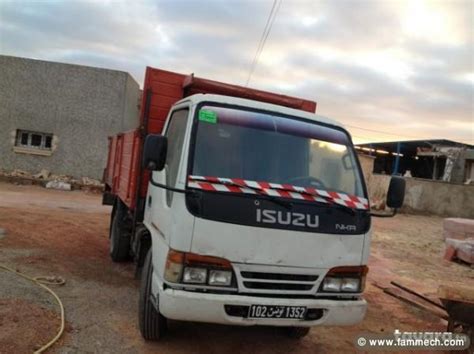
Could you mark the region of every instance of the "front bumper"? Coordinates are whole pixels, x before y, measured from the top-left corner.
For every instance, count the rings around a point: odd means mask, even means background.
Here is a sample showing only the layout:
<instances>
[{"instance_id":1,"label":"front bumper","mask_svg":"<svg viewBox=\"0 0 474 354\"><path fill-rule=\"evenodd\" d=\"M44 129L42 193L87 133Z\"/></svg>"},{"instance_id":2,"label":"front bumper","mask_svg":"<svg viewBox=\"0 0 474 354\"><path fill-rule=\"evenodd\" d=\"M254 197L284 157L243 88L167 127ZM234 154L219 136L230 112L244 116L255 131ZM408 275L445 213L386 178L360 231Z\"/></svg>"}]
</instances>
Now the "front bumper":
<instances>
[{"instance_id":1,"label":"front bumper","mask_svg":"<svg viewBox=\"0 0 474 354\"><path fill-rule=\"evenodd\" d=\"M364 299L354 300L301 299L285 298L272 298L240 295L218 294L202 293L171 289L159 289L159 310L165 317L176 320L203 322L246 326L255 325L286 326L292 326L343 325L353 325L363 320L368 305ZM315 320L281 319L257 319L240 316L230 316L226 310L229 306L244 307L252 305L305 306L309 309L322 310L322 316Z\"/></svg>"}]
</instances>

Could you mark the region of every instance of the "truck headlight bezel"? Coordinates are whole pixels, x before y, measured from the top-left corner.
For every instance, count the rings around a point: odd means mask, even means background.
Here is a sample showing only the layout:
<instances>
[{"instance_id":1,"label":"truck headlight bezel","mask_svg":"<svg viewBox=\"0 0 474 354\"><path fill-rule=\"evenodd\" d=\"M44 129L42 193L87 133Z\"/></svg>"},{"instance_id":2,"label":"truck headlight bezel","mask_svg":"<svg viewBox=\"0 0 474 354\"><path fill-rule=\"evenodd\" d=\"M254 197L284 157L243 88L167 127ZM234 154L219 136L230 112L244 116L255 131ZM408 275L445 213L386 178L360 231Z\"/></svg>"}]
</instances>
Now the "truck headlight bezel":
<instances>
[{"instance_id":1,"label":"truck headlight bezel","mask_svg":"<svg viewBox=\"0 0 474 354\"><path fill-rule=\"evenodd\" d=\"M177 251L170 249L167 258L164 275L165 280L174 283L181 284L198 285L220 287L231 287L235 286L235 278L231 262L225 259L211 256L206 256L190 253ZM201 276L196 278L200 274Z\"/></svg>"},{"instance_id":2,"label":"truck headlight bezel","mask_svg":"<svg viewBox=\"0 0 474 354\"><path fill-rule=\"evenodd\" d=\"M212 286L230 286L232 283L232 271L228 270L212 269L210 269L208 275L208 284Z\"/></svg>"},{"instance_id":3,"label":"truck headlight bezel","mask_svg":"<svg viewBox=\"0 0 474 354\"><path fill-rule=\"evenodd\" d=\"M365 287L365 281L368 270L368 266L365 265L361 266L346 266L331 268L326 275L319 288L319 292L330 293L362 293Z\"/></svg>"},{"instance_id":4,"label":"truck headlight bezel","mask_svg":"<svg viewBox=\"0 0 474 354\"><path fill-rule=\"evenodd\" d=\"M361 280L360 278L350 278L344 277L346 278L341 278L341 282L340 291L343 292L360 292Z\"/></svg>"},{"instance_id":5,"label":"truck headlight bezel","mask_svg":"<svg viewBox=\"0 0 474 354\"><path fill-rule=\"evenodd\" d=\"M185 267L183 272L182 281L183 283L190 284L206 284L208 276L208 271L206 268L198 267Z\"/></svg>"},{"instance_id":6,"label":"truck headlight bezel","mask_svg":"<svg viewBox=\"0 0 474 354\"><path fill-rule=\"evenodd\" d=\"M322 284L322 291L327 292L340 292L341 288L341 286L342 278L336 277L325 277Z\"/></svg>"}]
</instances>

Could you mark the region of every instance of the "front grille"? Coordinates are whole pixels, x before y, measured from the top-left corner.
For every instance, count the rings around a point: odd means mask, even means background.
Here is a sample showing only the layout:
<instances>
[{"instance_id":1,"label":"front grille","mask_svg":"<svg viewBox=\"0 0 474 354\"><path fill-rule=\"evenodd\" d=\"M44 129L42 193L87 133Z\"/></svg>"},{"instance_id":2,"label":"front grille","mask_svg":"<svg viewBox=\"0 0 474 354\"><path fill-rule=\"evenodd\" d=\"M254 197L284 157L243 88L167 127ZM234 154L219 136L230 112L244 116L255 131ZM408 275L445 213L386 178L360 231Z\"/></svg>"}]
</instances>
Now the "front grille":
<instances>
[{"instance_id":1,"label":"front grille","mask_svg":"<svg viewBox=\"0 0 474 354\"><path fill-rule=\"evenodd\" d=\"M307 293L311 291L315 285L318 279L318 275L267 272L258 271L256 272L246 269L240 271L241 284L243 288L250 292L256 292L260 293L265 292L272 293L276 293L280 292L297 294L303 292Z\"/></svg>"},{"instance_id":2,"label":"front grille","mask_svg":"<svg viewBox=\"0 0 474 354\"><path fill-rule=\"evenodd\" d=\"M274 283L254 282L250 282L244 281L243 283L246 288L250 289L254 289L277 290L299 290L303 291L305 290L309 290L314 286L311 284L304 284L282 283Z\"/></svg>"},{"instance_id":3,"label":"front grille","mask_svg":"<svg viewBox=\"0 0 474 354\"><path fill-rule=\"evenodd\" d=\"M314 281L318 279L318 275L295 274L271 273L256 272L242 271L241 274L243 278L252 279L280 280L301 281Z\"/></svg>"}]
</instances>

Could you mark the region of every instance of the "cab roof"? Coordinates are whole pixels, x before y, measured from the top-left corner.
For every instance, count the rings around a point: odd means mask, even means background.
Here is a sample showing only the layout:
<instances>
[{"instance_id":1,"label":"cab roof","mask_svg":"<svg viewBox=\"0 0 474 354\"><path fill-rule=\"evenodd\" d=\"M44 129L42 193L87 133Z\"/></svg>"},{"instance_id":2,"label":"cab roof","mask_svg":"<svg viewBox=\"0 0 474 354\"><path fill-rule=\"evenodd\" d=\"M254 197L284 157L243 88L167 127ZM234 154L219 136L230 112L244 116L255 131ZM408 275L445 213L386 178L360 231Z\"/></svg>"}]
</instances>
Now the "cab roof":
<instances>
[{"instance_id":1,"label":"cab roof","mask_svg":"<svg viewBox=\"0 0 474 354\"><path fill-rule=\"evenodd\" d=\"M241 98L212 94L195 94L182 99L174 105L178 105L189 101L192 105L196 105L202 102L213 102L241 106L274 112L303 118L317 122L332 125L337 127L344 128L344 126L338 122L330 118L301 110L289 108L283 106L257 101Z\"/></svg>"}]
</instances>

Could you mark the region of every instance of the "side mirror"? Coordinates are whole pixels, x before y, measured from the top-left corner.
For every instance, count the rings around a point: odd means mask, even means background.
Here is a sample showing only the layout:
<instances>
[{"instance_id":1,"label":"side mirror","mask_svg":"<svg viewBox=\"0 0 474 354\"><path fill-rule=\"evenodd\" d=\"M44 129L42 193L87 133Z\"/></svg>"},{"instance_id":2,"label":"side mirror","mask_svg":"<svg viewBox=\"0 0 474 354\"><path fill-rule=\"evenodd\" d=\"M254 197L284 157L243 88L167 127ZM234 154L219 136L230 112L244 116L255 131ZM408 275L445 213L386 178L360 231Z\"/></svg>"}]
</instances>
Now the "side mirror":
<instances>
[{"instance_id":1,"label":"side mirror","mask_svg":"<svg viewBox=\"0 0 474 354\"><path fill-rule=\"evenodd\" d=\"M391 208L398 209L402 207L404 199L405 193L405 184L406 184L404 179L400 177L393 176L390 181L390 182L387 194L387 200L386 205Z\"/></svg>"},{"instance_id":2,"label":"side mirror","mask_svg":"<svg viewBox=\"0 0 474 354\"><path fill-rule=\"evenodd\" d=\"M166 137L162 135L156 134L149 134L145 140L142 161L142 166L147 169L151 171L160 171L164 169L166 160L168 142Z\"/></svg>"}]
</instances>

